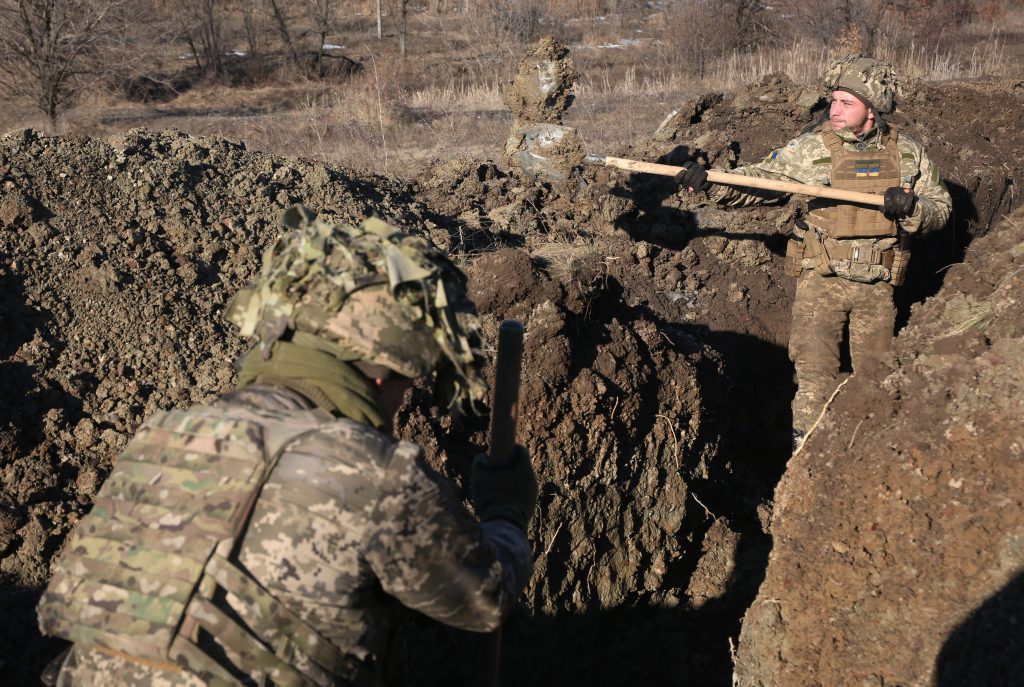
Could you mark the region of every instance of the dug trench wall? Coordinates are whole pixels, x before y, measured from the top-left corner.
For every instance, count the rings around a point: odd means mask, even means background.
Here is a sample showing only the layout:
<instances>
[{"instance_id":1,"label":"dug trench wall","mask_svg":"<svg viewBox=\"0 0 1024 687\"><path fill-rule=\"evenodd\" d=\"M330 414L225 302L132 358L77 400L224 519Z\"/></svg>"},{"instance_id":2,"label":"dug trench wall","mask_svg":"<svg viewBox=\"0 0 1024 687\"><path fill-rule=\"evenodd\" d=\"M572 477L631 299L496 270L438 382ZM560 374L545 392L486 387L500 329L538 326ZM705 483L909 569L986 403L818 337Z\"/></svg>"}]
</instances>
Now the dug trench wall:
<instances>
[{"instance_id":1,"label":"dug trench wall","mask_svg":"<svg viewBox=\"0 0 1024 687\"><path fill-rule=\"evenodd\" d=\"M299 201L344 221L370 212L423 232L464 264L492 347L499 320L515 316L527 325L520 434L538 469L542 495L530 532L537 567L521 608L505 625L503 673L506 684L620 684L640 680L671 684L731 684L732 648L740 637L736 673L751 684L786 684L786 665L823 685L846 668L839 658L818 679L811 631L835 615L817 577L793 577L801 557L784 543L813 535L795 530L802 472L832 448L825 437L850 435L862 418L854 379L842 390L821 429L787 471L792 367L785 353L792 282L782 275L782 247L794 205L727 212L677 190L669 181L588 167L561 184L525 177L487 161L457 160L437 165L414 182L359 175L306 161L275 158L220 139L197 139L173 132L134 131L113 142L12 133L0 139L1 379L7 397L0 421L0 667L14 684L30 684L58 645L37 635L31 608L68 531L85 512L119 449L145 415L155 409L205 402L234 383L230 361L247 347L220 319L226 300L254 273L285 205ZM959 215L954 225L921 243L902 311L945 288L966 290L971 268L938 269L958 261L974 236L994 241L1005 231L1001 218L1020 200L1012 191L1022 177L1020 142L973 132L966 124L983 111L993 127L1021 130L1019 83L924 85L922 98L947 98L949 117L899 120L924 140L952 186ZM733 97L712 94L683 103L661 128L633 149L601 152L676 162L692 155L723 167L758 160L816 117L817 94L772 76ZM396 639L391 674L396 684L460 684L472 679L484 642L410 617ZM463 485L468 460L486 441L482 420L456 421L429 410L429 388L417 388L399 414L400 433L425 445L431 464ZM955 441L936 432L938 408L909 405L899 441L945 444ZM832 501L813 501L813 516L856 525L851 509L867 505L832 488ZM768 625L761 615L779 579L801 604L786 601L783 625ZM877 488L880 475L836 459L851 487ZM967 500L970 523L997 532L988 502ZM851 589L874 571L854 555L847 564ZM999 449L994 434L981 432L971 439L979 455ZM848 616L835 630L857 638L863 616ZM921 492L928 515L948 496ZM961 623L978 603L974 596L958 600ZM963 558L930 562L957 576ZM841 456L859 455L872 444L859 438ZM802 646L773 663L782 643ZM984 599L1004 583L992 572ZM1012 386L992 390L1006 407ZM1020 479L1020 469L1006 463L1008 478ZM924 614L907 627L933 622ZM971 298L988 303L983 287ZM966 377L962 389L981 388Z\"/></svg>"},{"instance_id":2,"label":"dug trench wall","mask_svg":"<svg viewBox=\"0 0 1024 687\"><path fill-rule=\"evenodd\" d=\"M848 378L801 452L792 459L777 490L771 533L774 544L764 584L744 620L737 665L738 685L1007 685L1019 682L1024 643L1018 622L1024 610L1024 302L1024 206L971 244L964 263L951 267L939 293L917 306L897 342L897 368L884 379Z\"/></svg>"}]
</instances>

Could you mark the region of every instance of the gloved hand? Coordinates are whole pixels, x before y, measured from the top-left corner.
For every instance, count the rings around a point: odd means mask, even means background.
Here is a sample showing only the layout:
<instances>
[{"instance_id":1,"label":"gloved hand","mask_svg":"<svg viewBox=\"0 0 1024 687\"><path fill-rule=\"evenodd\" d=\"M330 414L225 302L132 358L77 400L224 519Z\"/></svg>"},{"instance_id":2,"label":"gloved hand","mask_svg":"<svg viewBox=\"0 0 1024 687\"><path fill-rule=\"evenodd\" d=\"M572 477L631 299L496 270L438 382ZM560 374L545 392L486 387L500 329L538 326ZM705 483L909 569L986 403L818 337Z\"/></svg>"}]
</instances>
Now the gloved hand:
<instances>
[{"instance_id":1,"label":"gloved hand","mask_svg":"<svg viewBox=\"0 0 1024 687\"><path fill-rule=\"evenodd\" d=\"M708 173L702 166L695 162L690 162L683 166L683 171L677 174L676 179L679 184L691 192L702 192L708 189L711 184L707 181Z\"/></svg>"},{"instance_id":2,"label":"gloved hand","mask_svg":"<svg viewBox=\"0 0 1024 687\"><path fill-rule=\"evenodd\" d=\"M886 218L892 220L904 219L912 215L914 209L917 201L917 195L910 190L899 187L890 187L883 192L884 202L883 213Z\"/></svg>"},{"instance_id":3,"label":"gloved hand","mask_svg":"<svg viewBox=\"0 0 1024 687\"><path fill-rule=\"evenodd\" d=\"M512 460L504 467L492 467L486 454L477 454L472 464L470 485L471 489L471 499L478 518L482 521L497 519L504 519L518 526L525 532L536 506L538 491L537 480L526 449L522 446L517 444L514 449Z\"/></svg>"}]
</instances>

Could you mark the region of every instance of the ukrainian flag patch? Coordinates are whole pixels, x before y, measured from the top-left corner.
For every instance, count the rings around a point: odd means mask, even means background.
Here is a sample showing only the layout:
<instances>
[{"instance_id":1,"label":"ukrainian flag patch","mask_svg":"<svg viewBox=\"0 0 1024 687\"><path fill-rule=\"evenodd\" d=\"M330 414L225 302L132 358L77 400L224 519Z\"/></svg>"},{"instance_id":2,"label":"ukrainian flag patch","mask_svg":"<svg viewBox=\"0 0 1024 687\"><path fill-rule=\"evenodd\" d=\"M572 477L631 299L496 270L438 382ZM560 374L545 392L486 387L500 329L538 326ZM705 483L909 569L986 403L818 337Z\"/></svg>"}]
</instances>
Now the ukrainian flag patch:
<instances>
[{"instance_id":1,"label":"ukrainian flag patch","mask_svg":"<svg viewBox=\"0 0 1024 687\"><path fill-rule=\"evenodd\" d=\"M879 176L880 170L880 160L855 160L856 177L875 177Z\"/></svg>"}]
</instances>

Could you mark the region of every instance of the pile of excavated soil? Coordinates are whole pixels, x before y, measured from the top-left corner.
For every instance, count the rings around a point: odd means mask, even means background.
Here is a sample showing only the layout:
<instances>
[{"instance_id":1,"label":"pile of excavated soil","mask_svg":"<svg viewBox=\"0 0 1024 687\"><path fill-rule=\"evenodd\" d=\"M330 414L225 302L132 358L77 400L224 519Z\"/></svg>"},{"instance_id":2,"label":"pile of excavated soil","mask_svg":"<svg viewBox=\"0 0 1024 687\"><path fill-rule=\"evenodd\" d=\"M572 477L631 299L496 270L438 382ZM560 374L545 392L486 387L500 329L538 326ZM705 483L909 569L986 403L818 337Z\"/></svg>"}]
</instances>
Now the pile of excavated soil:
<instances>
[{"instance_id":1,"label":"pile of excavated soil","mask_svg":"<svg viewBox=\"0 0 1024 687\"><path fill-rule=\"evenodd\" d=\"M600 246L573 243L579 231L572 222L559 224L569 201L545 186L485 166L460 173L433 175L430 189L454 184L454 196L466 209L427 204L433 193L387 178L355 178L340 170L253 153L237 143L134 130L113 146L96 140L41 137L22 131L0 138L0 252L4 256L0 377L10 397L0 425L0 580L4 617L0 646L1 670L28 684L56 645L37 636L31 608L67 533L84 514L116 455L143 418L155 409L206 402L233 384L232 361L247 345L220 320L227 300L258 268L260 253L279 231L277 221L284 207L298 200L344 222L371 213L424 232L465 260L491 342L500 318L519 317L528 328L520 431L537 464L543 495L531 533L538 565L528 589L526 621L636 605L687 606L691 577L708 598L729 581L714 565L694 577L704 537L704 512L690 496L689 474L707 469L718 438L707 424L701 386L720 387L723 374L718 356L688 328L665 320L642 305L654 289L633 274L635 246L621 235ZM482 427L431 414L426 390L414 395L402 414L403 434L426 445L434 465L460 482L473 452L483 446ZM475 190L492 182L506 206L516 197L549 201L553 226L542 235L528 222L510 222L508 231L490 232L469 206L481 200Z\"/></svg>"},{"instance_id":2,"label":"pile of excavated soil","mask_svg":"<svg viewBox=\"0 0 1024 687\"><path fill-rule=\"evenodd\" d=\"M792 369L786 353L792 281L782 276L782 249L795 204L729 212L676 189L669 180L589 167L560 184L467 159L437 165L411 183L255 153L228 141L135 130L113 145L86 139L40 138L26 131L0 138L1 380L7 395L0 428L0 671L30 685L55 647L37 635L31 608L67 533L85 511L121 445L151 410L204 402L234 382L230 363L247 345L220 321L225 301L251 276L285 206L298 201L345 221L370 212L423 232L465 266L491 342L501 318L518 317L527 327L520 433L537 465L542 494L530 534L537 566L522 609L505 625L504 674L509 682L729 684L733 667L730 647L768 569L767 591L777 570L799 570L801 552L777 545L769 568L773 491L789 460ZM922 102L947 101L943 119L899 120L927 143L953 189L959 219L946 231L919 241L903 310L943 288L973 290L962 320L1002 326L981 286L969 287L967 268L937 269L958 261L969 240L997 226L971 250L995 255L1000 217L1020 201L1011 184L1020 179L1024 144L1010 136L984 138L968 126L978 115L1010 132L1022 129L1019 83L922 85ZM653 136L619 155L678 162L691 156L726 167L759 159L817 117L818 94L771 76L735 96L708 95L683 104ZM479 640L414 619L396 639L391 670L397 684L466 683L485 647ZM863 616L840 616L818 596L822 580L785 573L783 585L807 604L786 610L792 633L751 620L740 647L743 670L802 637L836 619L836 636L856 637ZM429 389L418 388L398 415L402 435L423 443L431 463L461 484L469 458L486 440L480 420L456 421L429 411ZM876 465L865 451L883 443L883 413L855 416L873 398L851 381L794 467L805 472L828 436L859 437L834 465ZM940 409L921 403L900 419L897 457L877 466L891 471L910 460L910 447L954 444L936 431ZM859 528L872 504L831 485L820 488L812 517ZM776 496L785 506L774 527L811 526L786 513L804 507L794 472ZM995 534L1001 521L978 501L960 499L968 516L953 521ZM979 384L963 377L957 426L990 427L969 400ZM872 575L850 536L847 568L850 593ZM877 487L887 476L867 468L844 471L843 484ZM864 385L874 393L912 392L909 361L888 387ZM957 573L964 562L924 556L910 567ZM971 450L979 457L999 449L995 433L979 433ZM937 514L946 493L920 493L921 512ZM908 621L907 636L934 621L924 614ZM817 664L800 663L801 678L814 683ZM955 473L966 491L983 475ZM1005 408L1013 388L992 386ZM876 517L893 516L886 501ZM982 555L978 570L994 569Z\"/></svg>"}]
</instances>

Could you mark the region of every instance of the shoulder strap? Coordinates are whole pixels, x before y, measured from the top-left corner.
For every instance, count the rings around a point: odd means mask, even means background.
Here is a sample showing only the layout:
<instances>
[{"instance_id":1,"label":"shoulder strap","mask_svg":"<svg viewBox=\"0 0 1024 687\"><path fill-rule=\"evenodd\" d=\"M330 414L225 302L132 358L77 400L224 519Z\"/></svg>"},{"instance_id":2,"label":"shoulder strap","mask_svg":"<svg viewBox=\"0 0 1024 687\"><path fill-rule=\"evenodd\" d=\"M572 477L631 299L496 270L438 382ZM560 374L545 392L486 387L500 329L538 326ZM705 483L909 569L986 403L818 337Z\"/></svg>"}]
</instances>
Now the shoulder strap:
<instances>
[{"instance_id":1,"label":"shoulder strap","mask_svg":"<svg viewBox=\"0 0 1024 687\"><path fill-rule=\"evenodd\" d=\"M824 131L820 132L822 137L823 142L833 155L842 154L845 150L843 147L843 141L835 132L830 129L829 131Z\"/></svg>"}]
</instances>

